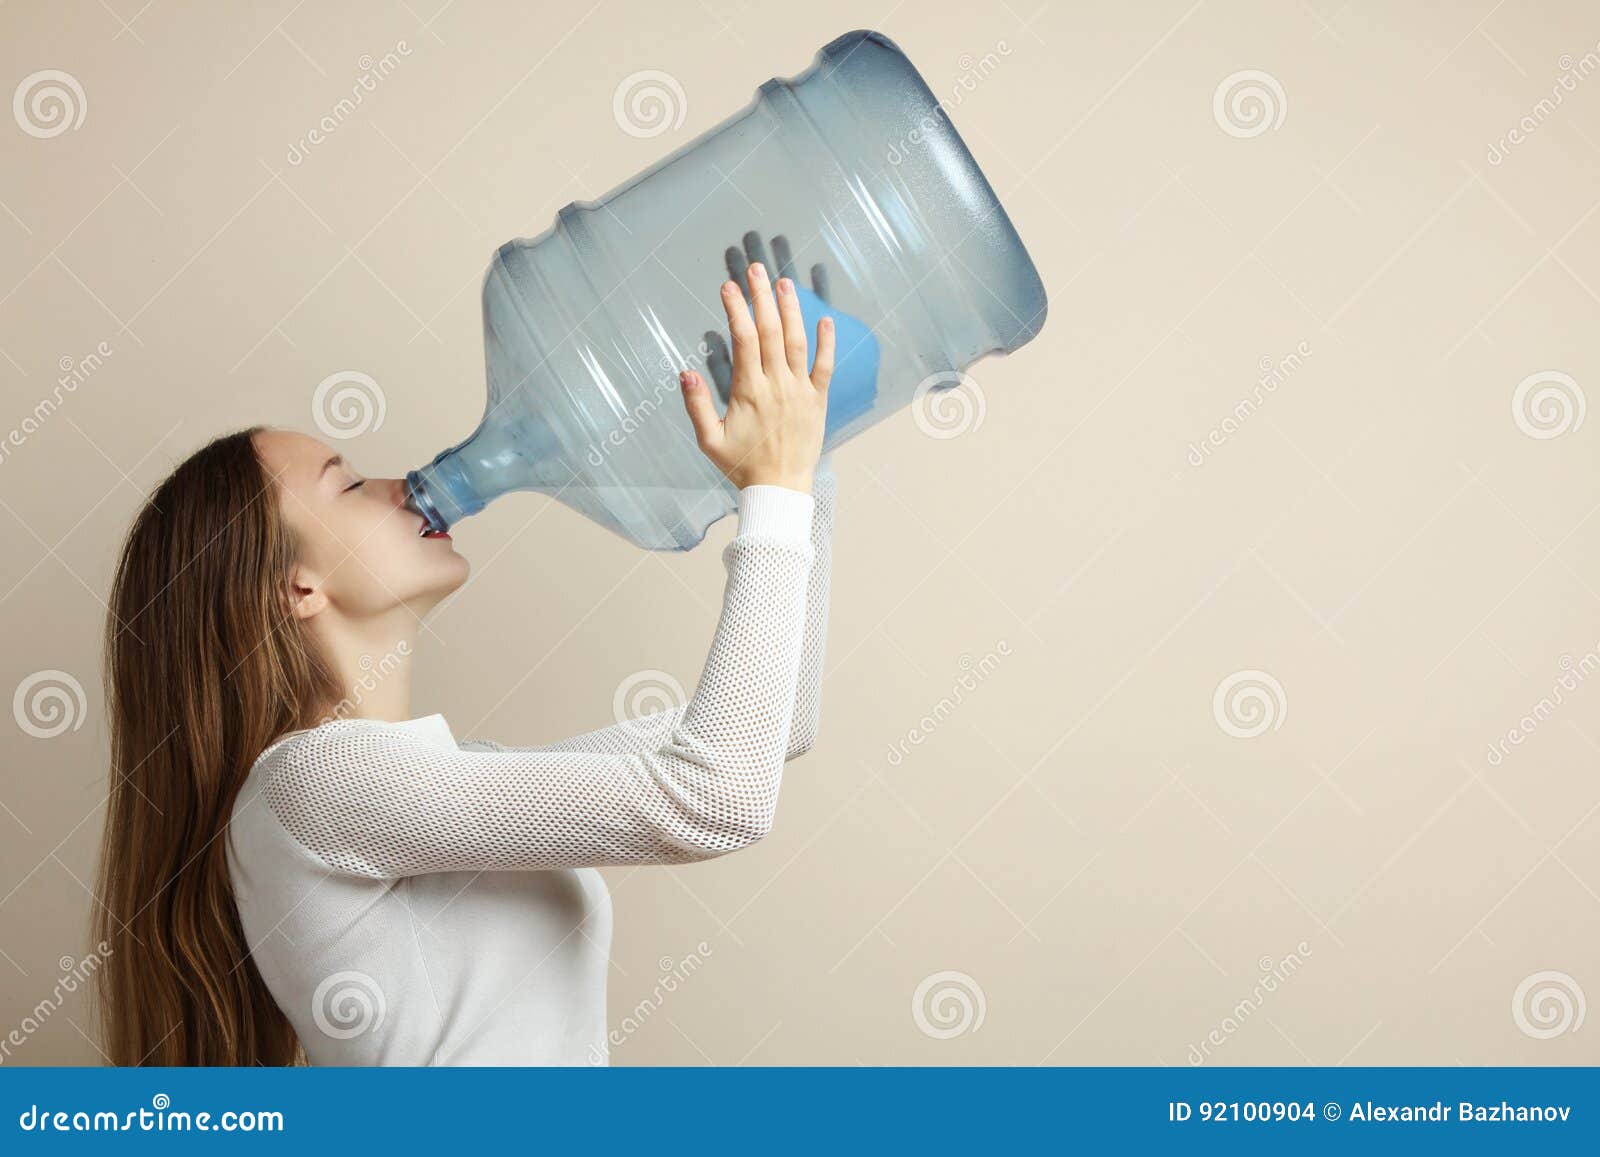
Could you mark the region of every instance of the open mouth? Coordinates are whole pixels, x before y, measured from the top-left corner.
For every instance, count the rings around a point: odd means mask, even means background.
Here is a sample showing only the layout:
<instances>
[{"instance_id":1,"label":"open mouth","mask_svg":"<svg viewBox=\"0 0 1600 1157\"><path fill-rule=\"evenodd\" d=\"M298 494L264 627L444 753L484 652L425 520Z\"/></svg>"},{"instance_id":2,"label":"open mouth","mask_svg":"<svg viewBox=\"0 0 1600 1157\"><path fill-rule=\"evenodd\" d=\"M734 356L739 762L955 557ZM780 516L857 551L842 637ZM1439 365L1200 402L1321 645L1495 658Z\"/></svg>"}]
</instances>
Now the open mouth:
<instances>
[{"instance_id":1,"label":"open mouth","mask_svg":"<svg viewBox=\"0 0 1600 1157\"><path fill-rule=\"evenodd\" d=\"M419 528L419 537L426 539L437 539L450 540L451 537L447 531L436 530L432 529L426 519L423 519Z\"/></svg>"}]
</instances>

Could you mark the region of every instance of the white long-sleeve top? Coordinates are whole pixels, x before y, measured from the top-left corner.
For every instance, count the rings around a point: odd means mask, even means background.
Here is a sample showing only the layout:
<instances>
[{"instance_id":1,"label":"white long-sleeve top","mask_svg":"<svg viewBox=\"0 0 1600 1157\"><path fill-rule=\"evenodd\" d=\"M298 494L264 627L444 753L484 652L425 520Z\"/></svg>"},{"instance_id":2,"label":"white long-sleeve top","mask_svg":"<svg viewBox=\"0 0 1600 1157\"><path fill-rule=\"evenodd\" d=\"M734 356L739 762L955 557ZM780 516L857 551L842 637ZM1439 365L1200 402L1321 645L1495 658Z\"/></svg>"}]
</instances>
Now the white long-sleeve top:
<instances>
[{"instance_id":1,"label":"white long-sleeve top","mask_svg":"<svg viewBox=\"0 0 1600 1157\"><path fill-rule=\"evenodd\" d=\"M808 750L817 731L828 605L835 478L824 460L810 493L756 484L738 492L738 530L721 555L727 572L723 604L703 673L688 703L537 748L456 740L441 714L399 723L342 719L284 737L258 757L230 817L227 851L235 899L252 959L313 1064L606 1064L608 1057L605 993L612 927L611 901L598 865L680 864L712 858L757 842L772 826L784 762Z\"/></svg>"}]
</instances>

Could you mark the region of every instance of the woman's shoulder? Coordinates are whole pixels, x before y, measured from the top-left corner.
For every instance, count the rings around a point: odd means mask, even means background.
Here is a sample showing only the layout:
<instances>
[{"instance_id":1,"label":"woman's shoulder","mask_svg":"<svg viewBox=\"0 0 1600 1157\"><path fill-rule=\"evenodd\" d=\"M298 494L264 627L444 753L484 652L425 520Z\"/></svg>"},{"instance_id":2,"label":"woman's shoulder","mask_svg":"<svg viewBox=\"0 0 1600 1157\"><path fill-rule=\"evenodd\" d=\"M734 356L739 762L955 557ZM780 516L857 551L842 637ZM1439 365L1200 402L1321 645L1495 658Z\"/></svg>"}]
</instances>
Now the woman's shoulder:
<instances>
[{"instance_id":1,"label":"woman's shoulder","mask_svg":"<svg viewBox=\"0 0 1600 1157\"><path fill-rule=\"evenodd\" d=\"M322 752L343 747L390 725L364 719L341 718L324 721L312 727L287 732L268 745L255 760L253 771L285 763L315 752Z\"/></svg>"},{"instance_id":2,"label":"woman's shoulder","mask_svg":"<svg viewBox=\"0 0 1600 1157\"><path fill-rule=\"evenodd\" d=\"M230 849L244 879L251 863L271 863L281 870L283 848L292 844L308 854L307 863L320 870L332 863L320 850L319 838L329 816L360 811L369 805L395 806L407 778L404 770L414 759L405 727L359 718L336 718L282 735L266 747L255 760L235 800L230 818Z\"/></svg>"},{"instance_id":3,"label":"woman's shoulder","mask_svg":"<svg viewBox=\"0 0 1600 1157\"><path fill-rule=\"evenodd\" d=\"M363 779L367 771L380 767L405 750L408 740L391 725L364 719L335 719L282 735L260 753L248 774L241 796L265 794L270 802L334 789L337 784Z\"/></svg>"},{"instance_id":4,"label":"woman's shoulder","mask_svg":"<svg viewBox=\"0 0 1600 1157\"><path fill-rule=\"evenodd\" d=\"M433 762L441 752L461 751L442 716L435 715L397 722L358 718L339 718L325 721L313 727L290 732L274 741L257 757L248 778L270 793L328 790L338 784L355 781L370 784L373 780L391 778L390 773Z\"/></svg>"},{"instance_id":5,"label":"woman's shoulder","mask_svg":"<svg viewBox=\"0 0 1600 1157\"><path fill-rule=\"evenodd\" d=\"M336 859L348 849L327 846L329 828L382 838L393 817L419 805L443 759L461 753L441 715L401 721L341 717L283 735L257 757L233 810L246 833L255 832L270 845L279 827L324 862L348 868L355 862ZM358 874L375 875L361 866Z\"/></svg>"},{"instance_id":6,"label":"woman's shoulder","mask_svg":"<svg viewBox=\"0 0 1600 1157\"><path fill-rule=\"evenodd\" d=\"M330 808L348 807L353 801L385 790L385 782L394 779L391 767L406 760L406 736L395 733L393 726L365 719L336 719L280 736L257 757L232 808L235 823L248 816L272 826L270 815L300 838L306 833L305 821L325 813Z\"/></svg>"},{"instance_id":7,"label":"woman's shoulder","mask_svg":"<svg viewBox=\"0 0 1600 1157\"><path fill-rule=\"evenodd\" d=\"M275 771L277 779L287 770L331 770L366 767L405 753L418 744L419 736L403 724L373 719L330 719L317 725L286 733L273 741L256 758L251 774L255 776L264 771Z\"/></svg>"}]
</instances>

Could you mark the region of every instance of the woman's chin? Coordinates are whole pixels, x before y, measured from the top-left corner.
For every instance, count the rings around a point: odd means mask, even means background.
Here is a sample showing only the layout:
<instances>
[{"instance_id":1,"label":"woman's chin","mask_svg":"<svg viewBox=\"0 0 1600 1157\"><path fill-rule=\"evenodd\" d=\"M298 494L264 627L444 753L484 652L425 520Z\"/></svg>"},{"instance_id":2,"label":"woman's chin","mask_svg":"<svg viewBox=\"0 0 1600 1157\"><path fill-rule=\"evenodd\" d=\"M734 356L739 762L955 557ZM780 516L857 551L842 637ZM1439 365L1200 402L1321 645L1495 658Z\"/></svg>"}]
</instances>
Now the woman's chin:
<instances>
[{"instance_id":1,"label":"woman's chin","mask_svg":"<svg viewBox=\"0 0 1600 1157\"><path fill-rule=\"evenodd\" d=\"M470 574L471 565L468 559L451 548L448 553L447 565L443 568L447 572L443 577L444 595L452 594L465 584Z\"/></svg>"},{"instance_id":2,"label":"woman's chin","mask_svg":"<svg viewBox=\"0 0 1600 1157\"><path fill-rule=\"evenodd\" d=\"M431 549L440 552L423 564L423 574L411 576L415 595L404 600L420 613L435 606L464 586L470 574L470 563L464 556L457 553L444 542Z\"/></svg>"}]
</instances>

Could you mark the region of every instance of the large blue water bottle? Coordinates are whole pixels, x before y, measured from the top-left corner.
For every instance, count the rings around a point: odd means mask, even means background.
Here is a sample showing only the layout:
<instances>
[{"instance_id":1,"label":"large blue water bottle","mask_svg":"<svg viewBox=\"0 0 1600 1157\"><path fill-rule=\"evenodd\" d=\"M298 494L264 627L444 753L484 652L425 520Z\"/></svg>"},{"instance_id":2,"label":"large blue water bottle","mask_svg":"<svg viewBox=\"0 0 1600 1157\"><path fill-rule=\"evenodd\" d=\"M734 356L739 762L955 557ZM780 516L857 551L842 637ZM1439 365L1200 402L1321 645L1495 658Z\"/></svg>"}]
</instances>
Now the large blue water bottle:
<instances>
[{"instance_id":1,"label":"large blue water bottle","mask_svg":"<svg viewBox=\"0 0 1600 1157\"><path fill-rule=\"evenodd\" d=\"M489 404L475 433L407 476L408 502L440 531L512 489L545 492L645 549L689 549L702 541L709 525L736 508L736 490L698 449L678 392L678 371L694 367L712 381L727 324L716 293L733 263L773 243L776 273L794 271L810 336L823 312L835 318L837 350L824 445L829 450L909 403L919 387L952 385L975 359L1017 349L1040 331L1047 301L1040 278L1006 213L930 88L896 45L880 33L857 30L827 44L804 74L763 84L754 103L598 201L567 205L544 235L508 242L495 254L482 288Z\"/></svg>"}]
</instances>

